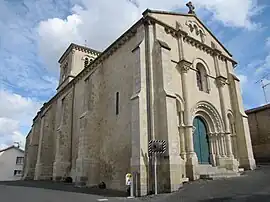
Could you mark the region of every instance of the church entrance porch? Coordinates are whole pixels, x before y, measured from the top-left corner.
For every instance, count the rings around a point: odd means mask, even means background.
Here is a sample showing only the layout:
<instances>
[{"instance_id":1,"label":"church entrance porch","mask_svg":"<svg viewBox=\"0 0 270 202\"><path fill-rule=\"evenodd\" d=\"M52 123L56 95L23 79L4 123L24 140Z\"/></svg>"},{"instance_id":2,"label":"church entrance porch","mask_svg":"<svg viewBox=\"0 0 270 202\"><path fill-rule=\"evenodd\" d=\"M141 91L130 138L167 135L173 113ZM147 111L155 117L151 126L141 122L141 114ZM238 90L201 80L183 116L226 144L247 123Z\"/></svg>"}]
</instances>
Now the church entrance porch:
<instances>
[{"instance_id":1,"label":"church entrance porch","mask_svg":"<svg viewBox=\"0 0 270 202\"><path fill-rule=\"evenodd\" d=\"M205 123L203 119L199 117L196 117L193 122L193 126L195 130L194 132L193 139L194 146L194 150L197 155L199 165L200 164L210 164L209 142L209 139L207 135L207 129Z\"/></svg>"},{"instance_id":2,"label":"church entrance porch","mask_svg":"<svg viewBox=\"0 0 270 202\"><path fill-rule=\"evenodd\" d=\"M192 161L193 165L192 169L194 174L191 179L206 178L215 178L233 176L238 176L238 162L234 158L231 152L231 142L228 137L231 134L225 130L224 125L224 121L219 114L215 107L208 102L202 101L195 106L192 111L192 125L193 129L192 132L192 138L189 139L193 142L190 146L197 160Z\"/></svg>"}]
</instances>

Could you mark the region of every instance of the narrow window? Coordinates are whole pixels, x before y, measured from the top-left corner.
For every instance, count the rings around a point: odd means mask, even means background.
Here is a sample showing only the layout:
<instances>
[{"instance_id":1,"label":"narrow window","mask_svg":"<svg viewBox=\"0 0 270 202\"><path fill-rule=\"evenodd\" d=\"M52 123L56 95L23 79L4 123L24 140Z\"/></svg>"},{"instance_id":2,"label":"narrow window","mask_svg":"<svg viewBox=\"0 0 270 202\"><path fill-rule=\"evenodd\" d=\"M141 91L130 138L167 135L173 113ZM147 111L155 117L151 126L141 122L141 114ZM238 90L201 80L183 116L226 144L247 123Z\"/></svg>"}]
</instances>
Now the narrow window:
<instances>
[{"instance_id":1,"label":"narrow window","mask_svg":"<svg viewBox=\"0 0 270 202\"><path fill-rule=\"evenodd\" d=\"M120 114L119 113L119 92L117 92L116 95L116 115Z\"/></svg>"},{"instance_id":2,"label":"narrow window","mask_svg":"<svg viewBox=\"0 0 270 202\"><path fill-rule=\"evenodd\" d=\"M88 92L89 78L88 76L85 80L84 87L84 100L83 107L85 111L88 110L88 99L89 97Z\"/></svg>"},{"instance_id":3,"label":"narrow window","mask_svg":"<svg viewBox=\"0 0 270 202\"><path fill-rule=\"evenodd\" d=\"M88 79L87 88L87 93L86 91L87 97L87 110L90 111L93 109L93 102L94 104L93 100L93 96L92 93L93 95L93 90L92 79L90 78Z\"/></svg>"},{"instance_id":4,"label":"narrow window","mask_svg":"<svg viewBox=\"0 0 270 202\"><path fill-rule=\"evenodd\" d=\"M197 68L196 76L197 78L197 85L200 91L203 91L203 87L202 78L201 71Z\"/></svg>"},{"instance_id":5,"label":"narrow window","mask_svg":"<svg viewBox=\"0 0 270 202\"><path fill-rule=\"evenodd\" d=\"M61 124L65 124L66 123L65 118L65 98L66 97L62 98L61 103Z\"/></svg>"}]
</instances>

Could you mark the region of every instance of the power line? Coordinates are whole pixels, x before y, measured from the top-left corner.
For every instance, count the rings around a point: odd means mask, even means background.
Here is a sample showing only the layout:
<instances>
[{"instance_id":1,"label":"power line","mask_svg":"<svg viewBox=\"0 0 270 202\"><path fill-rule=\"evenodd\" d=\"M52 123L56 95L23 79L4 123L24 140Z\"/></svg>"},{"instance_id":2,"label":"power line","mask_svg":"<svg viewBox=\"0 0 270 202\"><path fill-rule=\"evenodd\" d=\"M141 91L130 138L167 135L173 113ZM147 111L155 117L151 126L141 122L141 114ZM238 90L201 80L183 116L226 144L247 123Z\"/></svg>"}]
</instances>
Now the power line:
<instances>
[{"instance_id":1,"label":"power line","mask_svg":"<svg viewBox=\"0 0 270 202\"><path fill-rule=\"evenodd\" d=\"M269 84L270 86L270 82L266 84L265 85L263 80L269 75L270 75L270 73L265 74L260 80L259 80L254 84L256 84L260 82L261 82L261 86L263 90L265 101L267 104L268 102L265 89Z\"/></svg>"},{"instance_id":2,"label":"power line","mask_svg":"<svg viewBox=\"0 0 270 202\"><path fill-rule=\"evenodd\" d=\"M270 75L270 72L266 73L263 77L262 75L262 78L261 78L257 81L254 83L256 84L262 81L262 80Z\"/></svg>"}]
</instances>

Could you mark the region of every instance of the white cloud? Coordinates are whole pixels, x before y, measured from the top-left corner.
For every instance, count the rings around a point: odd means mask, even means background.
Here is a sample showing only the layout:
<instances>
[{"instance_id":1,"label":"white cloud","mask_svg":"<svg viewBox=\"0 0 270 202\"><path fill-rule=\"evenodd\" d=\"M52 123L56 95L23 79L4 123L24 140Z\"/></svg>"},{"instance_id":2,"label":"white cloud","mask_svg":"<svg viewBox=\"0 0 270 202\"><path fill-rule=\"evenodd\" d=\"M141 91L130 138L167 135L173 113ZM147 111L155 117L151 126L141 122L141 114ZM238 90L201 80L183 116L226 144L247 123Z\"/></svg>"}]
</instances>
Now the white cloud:
<instances>
[{"instance_id":1,"label":"white cloud","mask_svg":"<svg viewBox=\"0 0 270 202\"><path fill-rule=\"evenodd\" d=\"M19 127L19 122L15 120L7 118L1 117L0 118L0 136L7 135L9 135L7 134L11 132L9 131L16 131Z\"/></svg>"},{"instance_id":2,"label":"white cloud","mask_svg":"<svg viewBox=\"0 0 270 202\"><path fill-rule=\"evenodd\" d=\"M248 77L246 75L240 74L236 76L240 79L240 80L241 94L242 92L242 95L245 90L245 88L248 83Z\"/></svg>"},{"instance_id":3,"label":"white cloud","mask_svg":"<svg viewBox=\"0 0 270 202\"><path fill-rule=\"evenodd\" d=\"M246 75L238 75L238 79L239 78L242 85L245 85L246 84L248 80Z\"/></svg>"},{"instance_id":4,"label":"white cloud","mask_svg":"<svg viewBox=\"0 0 270 202\"><path fill-rule=\"evenodd\" d=\"M243 27L249 29L253 29L259 26L255 23L250 19L261 11L262 7L258 6L258 5L256 0L218 0L220 1L206 0L203 1L199 0L195 0L194 2L203 7L213 12L214 18L222 22L226 25L228 26Z\"/></svg>"},{"instance_id":5,"label":"white cloud","mask_svg":"<svg viewBox=\"0 0 270 202\"><path fill-rule=\"evenodd\" d=\"M41 105L42 104L30 98L24 97L18 94L13 93L2 89L2 91L0 88L0 98L1 96L0 105L0 118L3 117L10 119L19 120L21 124L29 124L37 111L40 107Z\"/></svg>"},{"instance_id":6,"label":"white cloud","mask_svg":"<svg viewBox=\"0 0 270 202\"><path fill-rule=\"evenodd\" d=\"M269 36L266 40L266 46L270 48L270 38Z\"/></svg>"},{"instance_id":7,"label":"white cloud","mask_svg":"<svg viewBox=\"0 0 270 202\"><path fill-rule=\"evenodd\" d=\"M259 65L255 72L258 77L265 76L266 72L269 72L267 73L269 76L270 61L270 51L267 56L265 58L260 66Z\"/></svg>"},{"instance_id":8,"label":"white cloud","mask_svg":"<svg viewBox=\"0 0 270 202\"><path fill-rule=\"evenodd\" d=\"M58 66L56 62L71 42L82 44L87 40L87 45L92 48L102 50L106 47L122 33L133 23L141 17L141 13L147 8L165 10L169 10L186 7L184 1L172 0L163 1L165 0L123 0L113 1L101 0L97 1L89 0L81 0L79 2L81 6L75 5L72 9L72 14L65 19L55 18L50 19L40 22L40 23L37 29L40 37L40 49L45 61L50 61L49 66L54 69ZM259 11L256 0L221 0L217 1L209 0L194 0L195 7L206 9L213 14L213 18L223 23L228 26L241 27L250 29L255 26L255 23L251 21L251 17L258 13Z\"/></svg>"},{"instance_id":9,"label":"white cloud","mask_svg":"<svg viewBox=\"0 0 270 202\"><path fill-rule=\"evenodd\" d=\"M31 124L34 117L36 113L41 106L41 103L35 101L30 98L23 97L20 95L1 89L0 90L0 98L1 96L0 103L0 146L2 147L11 145L15 142L19 142L24 148L25 140L25 134L21 134L21 129L25 127L28 128Z\"/></svg>"}]
</instances>

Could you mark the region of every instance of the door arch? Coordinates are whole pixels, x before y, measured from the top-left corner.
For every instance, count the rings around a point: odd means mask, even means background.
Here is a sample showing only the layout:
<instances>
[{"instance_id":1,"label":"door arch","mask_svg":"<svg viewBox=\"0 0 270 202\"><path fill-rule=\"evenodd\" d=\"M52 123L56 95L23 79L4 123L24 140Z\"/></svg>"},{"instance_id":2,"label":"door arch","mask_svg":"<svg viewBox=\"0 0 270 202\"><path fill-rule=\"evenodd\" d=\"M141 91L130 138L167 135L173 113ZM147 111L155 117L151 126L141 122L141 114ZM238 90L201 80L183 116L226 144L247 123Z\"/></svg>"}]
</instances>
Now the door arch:
<instances>
[{"instance_id":1,"label":"door arch","mask_svg":"<svg viewBox=\"0 0 270 202\"><path fill-rule=\"evenodd\" d=\"M195 117L193 123L193 127L194 125L195 129L193 137L194 151L196 152L198 159L198 163L201 164L210 164L209 139L207 133L207 128L204 120L200 117Z\"/></svg>"}]
</instances>

